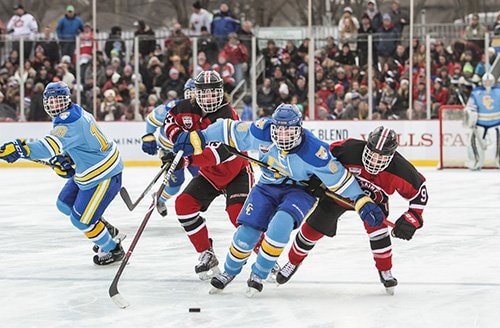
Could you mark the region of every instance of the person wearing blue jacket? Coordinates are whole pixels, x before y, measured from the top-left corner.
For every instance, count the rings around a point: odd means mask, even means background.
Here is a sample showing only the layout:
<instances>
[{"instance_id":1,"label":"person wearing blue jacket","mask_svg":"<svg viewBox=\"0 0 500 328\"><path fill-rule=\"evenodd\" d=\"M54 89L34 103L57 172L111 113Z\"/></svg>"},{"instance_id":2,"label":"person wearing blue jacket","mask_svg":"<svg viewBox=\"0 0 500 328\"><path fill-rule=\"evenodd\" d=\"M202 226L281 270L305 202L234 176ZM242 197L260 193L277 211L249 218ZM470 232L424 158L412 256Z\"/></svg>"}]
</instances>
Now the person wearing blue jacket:
<instances>
[{"instance_id":1,"label":"person wearing blue jacket","mask_svg":"<svg viewBox=\"0 0 500 328\"><path fill-rule=\"evenodd\" d=\"M78 34L83 31L83 22L79 16L75 14L75 9L73 5L68 5L66 9L66 13L58 22L56 29L56 31L58 38L61 43L61 56L67 55L73 59L76 44L75 39Z\"/></svg>"},{"instance_id":2,"label":"person wearing blue jacket","mask_svg":"<svg viewBox=\"0 0 500 328\"><path fill-rule=\"evenodd\" d=\"M219 11L215 12L212 20L211 27L211 34L215 37L220 49L222 49L227 40L228 35L232 32L237 33L240 31L240 21L234 17L233 13L231 12L227 3L223 1L220 5Z\"/></svg>"}]
</instances>

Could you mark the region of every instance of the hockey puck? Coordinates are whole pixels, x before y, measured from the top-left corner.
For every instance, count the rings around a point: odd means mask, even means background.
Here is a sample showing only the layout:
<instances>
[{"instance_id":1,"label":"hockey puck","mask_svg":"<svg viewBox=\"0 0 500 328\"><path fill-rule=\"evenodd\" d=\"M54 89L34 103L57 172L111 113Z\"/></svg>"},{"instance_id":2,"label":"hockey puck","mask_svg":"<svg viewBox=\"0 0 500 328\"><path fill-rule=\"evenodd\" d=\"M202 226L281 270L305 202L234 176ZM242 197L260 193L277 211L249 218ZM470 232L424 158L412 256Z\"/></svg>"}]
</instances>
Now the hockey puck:
<instances>
[{"instance_id":1,"label":"hockey puck","mask_svg":"<svg viewBox=\"0 0 500 328\"><path fill-rule=\"evenodd\" d=\"M201 312L201 308L189 308L189 312Z\"/></svg>"}]
</instances>

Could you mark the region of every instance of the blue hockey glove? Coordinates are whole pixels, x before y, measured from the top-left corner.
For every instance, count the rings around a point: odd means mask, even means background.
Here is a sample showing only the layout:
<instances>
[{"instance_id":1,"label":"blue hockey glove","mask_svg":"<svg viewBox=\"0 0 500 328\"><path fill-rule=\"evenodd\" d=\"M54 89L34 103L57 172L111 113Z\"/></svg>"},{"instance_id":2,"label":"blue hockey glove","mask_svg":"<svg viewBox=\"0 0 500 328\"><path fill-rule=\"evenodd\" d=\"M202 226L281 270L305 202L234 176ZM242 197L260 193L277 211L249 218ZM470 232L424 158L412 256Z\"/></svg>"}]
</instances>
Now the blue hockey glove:
<instances>
[{"instance_id":1,"label":"blue hockey glove","mask_svg":"<svg viewBox=\"0 0 500 328\"><path fill-rule=\"evenodd\" d=\"M206 145L206 141L201 131L194 131L190 132L180 132L177 137L175 141L173 149L174 153L176 153L183 149L185 156L190 156L194 154L196 155L201 154Z\"/></svg>"},{"instance_id":2,"label":"blue hockey glove","mask_svg":"<svg viewBox=\"0 0 500 328\"><path fill-rule=\"evenodd\" d=\"M24 158L29 157L30 153L30 149L25 143L25 139L16 139L16 140L3 144L0 148L0 158L8 162L8 163L12 163L16 161L20 158Z\"/></svg>"},{"instance_id":3,"label":"blue hockey glove","mask_svg":"<svg viewBox=\"0 0 500 328\"><path fill-rule=\"evenodd\" d=\"M421 216L417 213L411 210L409 210L402 215L395 223L395 227L393 229L391 233L394 237L406 240L411 240L416 230L422 227L423 223Z\"/></svg>"},{"instance_id":4,"label":"blue hockey glove","mask_svg":"<svg viewBox=\"0 0 500 328\"><path fill-rule=\"evenodd\" d=\"M69 156L58 155L53 157L48 162L55 166L52 167L52 168L56 174L63 178L67 179L72 177L75 173L75 170L73 166L74 162L72 160Z\"/></svg>"},{"instance_id":5,"label":"blue hockey glove","mask_svg":"<svg viewBox=\"0 0 500 328\"><path fill-rule=\"evenodd\" d=\"M366 196L361 196L356 200L355 205L355 209L358 213L362 220L367 223L371 227L375 227L379 226L383 223L385 216L383 212L379 206L375 203L373 201L370 197Z\"/></svg>"},{"instance_id":6,"label":"blue hockey glove","mask_svg":"<svg viewBox=\"0 0 500 328\"><path fill-rule=\"evenodd\" d=\"M142 151L148 154L153 155L157 154L157 146L156 137L152 134L147 134L143 136L142 137Z\"/></svg>"}]
</instances>

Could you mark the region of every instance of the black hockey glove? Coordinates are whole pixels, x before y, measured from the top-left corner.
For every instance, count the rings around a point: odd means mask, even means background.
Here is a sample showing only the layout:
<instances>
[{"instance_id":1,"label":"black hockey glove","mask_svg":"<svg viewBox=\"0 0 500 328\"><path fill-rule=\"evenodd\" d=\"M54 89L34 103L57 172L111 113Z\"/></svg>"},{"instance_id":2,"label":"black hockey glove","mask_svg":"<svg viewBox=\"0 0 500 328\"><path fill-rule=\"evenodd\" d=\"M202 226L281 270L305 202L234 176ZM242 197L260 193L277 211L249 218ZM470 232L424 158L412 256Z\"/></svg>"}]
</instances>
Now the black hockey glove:
<instances>
[{"instance_id":1,"label":"black hockey glove","mask_svg":"<svg viewBox=\"0 0 500 328\"><path fill-rule=\"evenodd\" d=\"M395 223L395 227L393 228L391 233L393 237L394 237L406 240L411 240L416 230L422 227L423 221L419 214L411 210L409 210L402 215Z\"/></svg>"},{"instance_id":2,"label":"black hockey glove","mask_svg":"<svg viewBox=\"0 0 500 328\"><path fill-rule=\"evenodd\" d=\"M324 196L326 190L322 182L317 176L313 175L309 180L305 182L305 188L308 193L315 197L320 198Z\"/></svg>"},{"instance_id":3,"label":"black hockey glove","mask_svg":"<svg viewBox=\"0 0 500 328\"><path fill-rule=\"evenodd\" d=\"M165 165L170 165L172 162L176 155L175 153L171 152L162 152L161 157L162 163ZM191 161L189 157L185 156L180 160L175 169L176 170L181 170L190 165Z\"/></svg>"}]
</instances>

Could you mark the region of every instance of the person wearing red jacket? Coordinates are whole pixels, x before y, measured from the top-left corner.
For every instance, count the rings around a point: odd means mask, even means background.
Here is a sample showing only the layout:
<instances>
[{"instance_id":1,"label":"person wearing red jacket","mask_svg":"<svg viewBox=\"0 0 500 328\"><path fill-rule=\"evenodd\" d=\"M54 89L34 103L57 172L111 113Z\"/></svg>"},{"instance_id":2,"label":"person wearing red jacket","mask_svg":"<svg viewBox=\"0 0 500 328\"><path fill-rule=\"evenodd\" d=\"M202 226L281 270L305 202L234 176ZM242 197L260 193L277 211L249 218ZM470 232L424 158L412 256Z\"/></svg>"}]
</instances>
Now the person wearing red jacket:
<instances>
[{"instance_id":1,"label":"person wearing red jacket","mask_svg":"<svg viewBox=\"0 0 500 328\"><path fill-rule=\"evenodd\" d=\"M199 262L195 267L195 271L203 281L219 273L217 257L214 252L206 223L200 212L205 212L214 199L220 195L226 195L226 211L232 224L237 227L236 219L248 195L254 180L252 169L248 161L232 154L223 146L219 143L211 143L201 154L185 157L182 166L192 165L200 167L199 175L193 178L186 187L177 197L175 203L175 209L179 221L197 252L200 253ZM174 143L180 132L200 130L204 129L219 119L224 118L239 120L238 115L225 98L222 79L216 71L202 71L195 79L195 101L185 100L180 102L168 112L165 121L165 134L170 141Z\"/></svg>"},{"instance_id":2,"label":"person wearing red jacket","mask_svg":"<svg viewBox=\"0 0 500 328\"><path fill-rule=\"evenodd\" d=\"M394 237L406 240L411 240L416 230L422 227L423 223L422 214L428 200L428 196L425 177L407 160L395 150L398 146L396 133L392 130L380 126L370 133L367 140L349 139L335 142L330 145L330 150L334 157L354 175L364 192L383 210L384 214L389 215L389 196L396 192L408 201L408 208L397 220L391 234ZM319 198L319 204L301 227L288 254L289 262L285 264L278 274L276 279L279 284L285 284L297 270L317 242L325 235L332 237L336 234L338 218L346 211L352 209L326 196L319 180L312 178L309 182L309 192ZM382 223L379 227L371 227L365 224L365 229L368 235L373 256L380 280L388 294L392 295L398 280L391 274L392 262L392 250L390 234L386 223Z\"/></svg>"}]
</instances>

